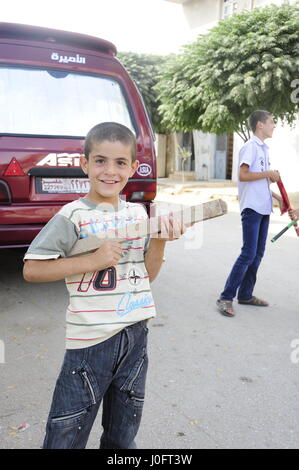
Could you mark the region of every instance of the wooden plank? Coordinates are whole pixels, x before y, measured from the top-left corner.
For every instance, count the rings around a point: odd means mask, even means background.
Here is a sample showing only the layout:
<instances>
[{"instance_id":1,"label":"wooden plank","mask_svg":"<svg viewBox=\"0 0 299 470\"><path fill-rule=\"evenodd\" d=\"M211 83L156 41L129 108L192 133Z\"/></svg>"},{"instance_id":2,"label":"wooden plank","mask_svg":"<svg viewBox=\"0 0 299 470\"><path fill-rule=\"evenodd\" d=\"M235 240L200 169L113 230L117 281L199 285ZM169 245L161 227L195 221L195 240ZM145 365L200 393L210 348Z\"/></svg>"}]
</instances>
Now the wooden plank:
<instances>
[{"instance_id":1,"label":"wooden plank","mask_svg":"<svg viewBox=\"0 0 299 470\"><path fill-rule=\"evenodd\" d=\"M187 227L199 222L223 215L227 212L227 205L222 199L215 199L195 206L165 205L154 204L154 211L157 215L143 221L132 224L113 230L99 232L90 236L91 237L81 239L76 242L68 256L74 256L96 250L107 240L113 240L121 242L134 238L145 237L157 237L157 232L161 231L161 218L171 216L173 219L185 224ZM162 232L162 236L166 238L168 236ZM168 206L170 210L169 209L166 214L165 210Z\"/></svg>"}]
</instances>

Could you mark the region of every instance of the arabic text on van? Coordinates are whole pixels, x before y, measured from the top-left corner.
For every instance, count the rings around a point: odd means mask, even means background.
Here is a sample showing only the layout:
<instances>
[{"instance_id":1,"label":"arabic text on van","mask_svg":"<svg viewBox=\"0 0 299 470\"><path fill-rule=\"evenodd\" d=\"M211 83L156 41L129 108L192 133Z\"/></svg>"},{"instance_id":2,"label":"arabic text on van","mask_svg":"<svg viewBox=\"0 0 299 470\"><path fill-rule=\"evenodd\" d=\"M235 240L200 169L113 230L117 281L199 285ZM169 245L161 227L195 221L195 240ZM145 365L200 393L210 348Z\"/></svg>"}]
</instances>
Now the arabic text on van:
<instances>
[{"instance_id":1,"label":"arabic text on van","mask_svg":"<svg viewBox=\"0 0 299 470\"><path fill-rule=\"evenodd\" d=\"M70 62L84 64L86 63L86 58L84 57L79 56L79 54L76 54L76 56L64 56L59 54L55 52L53 52L51 56L51 59L59 62L60 63L68 63Z\"/></svg>"}]
</instances>

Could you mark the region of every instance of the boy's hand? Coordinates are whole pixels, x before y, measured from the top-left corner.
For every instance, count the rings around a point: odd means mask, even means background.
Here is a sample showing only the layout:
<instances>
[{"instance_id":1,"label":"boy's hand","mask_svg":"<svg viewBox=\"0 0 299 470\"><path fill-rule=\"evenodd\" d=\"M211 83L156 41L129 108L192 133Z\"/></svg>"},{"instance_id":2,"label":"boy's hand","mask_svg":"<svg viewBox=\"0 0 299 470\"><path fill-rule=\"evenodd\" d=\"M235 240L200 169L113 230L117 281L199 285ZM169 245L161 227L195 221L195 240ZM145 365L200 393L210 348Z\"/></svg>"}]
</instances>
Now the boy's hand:
<instances>
[{"instance_id":1,"label":"boy's hand","mask_svg":"<svg viewBox=\"0 0 299 470\"><path fill-rule=\"evenodd\" d=\"M297 219L299 218L299 209L292 209L292 208L288 210L289 215L292 220Z\"/></svg>"},{"instance_id":2,"label":"boy's hand","mask_svg":"<svg viewBox=\"0 0 299 470\"><path fill-rule=\"evenodd\" d=\"M186 231L186 227L177 220L171 216L169 217L161 217L161 229L158 235L158 239L160 240L167 241L171 241L176 240L181 237L182 234Z\"/></svg>"},{"instance_id":3,"label":"boy's hand","mask_svg":"<svg viewBox=\"0 0 299 470\"><path fill-rule=\"evenodd\" d=\"M102 244L100 248L99 248L91 255L91 259L94 267L93 270L102 270L112 266L116 266L121 258L122 250L121 243L114 241L107 241Z\"/></svg>"},{"instance_id":4,"label":"boy's hand","mask_svg":"<svg viewBox=\"0 0 299 470\"><path fill-rule=\"evenodd\" d=\"M279 172L275 170L276 171L269 171L269 178L272 183L277 182L280 180L280 174Z\"/></svg>"}]
</instances>

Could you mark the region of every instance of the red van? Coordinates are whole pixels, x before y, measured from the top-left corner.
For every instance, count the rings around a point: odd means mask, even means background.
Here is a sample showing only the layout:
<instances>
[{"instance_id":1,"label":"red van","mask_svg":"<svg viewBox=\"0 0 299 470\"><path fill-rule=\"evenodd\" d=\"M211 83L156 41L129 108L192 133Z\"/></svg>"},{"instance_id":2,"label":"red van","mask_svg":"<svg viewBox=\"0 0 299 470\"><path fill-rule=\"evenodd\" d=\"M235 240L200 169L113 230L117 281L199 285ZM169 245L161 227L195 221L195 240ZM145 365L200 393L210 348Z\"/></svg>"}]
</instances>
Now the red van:
<instances>
[{"instance_id":1,"label":"red van","mask_svg":"<svg viewBox=\"0 0 299 470\"><path fill-rule=\"evenodd\" d=\"M142 202L148 207L156 193L156 161L154 145L154 135L140 93L124 68L117 59L115 46L107 41L86 35L20 24L0 23L0 247L20 247L28 245L44 225L64 204L85 194L88 190L88 182L79 165L79 156L82 152L84 137L89 129L99 122L110 121L120 122L133 130L137 138L138 158L140 166L123 191L128 201Z\"/></svg>"}]
</instances>

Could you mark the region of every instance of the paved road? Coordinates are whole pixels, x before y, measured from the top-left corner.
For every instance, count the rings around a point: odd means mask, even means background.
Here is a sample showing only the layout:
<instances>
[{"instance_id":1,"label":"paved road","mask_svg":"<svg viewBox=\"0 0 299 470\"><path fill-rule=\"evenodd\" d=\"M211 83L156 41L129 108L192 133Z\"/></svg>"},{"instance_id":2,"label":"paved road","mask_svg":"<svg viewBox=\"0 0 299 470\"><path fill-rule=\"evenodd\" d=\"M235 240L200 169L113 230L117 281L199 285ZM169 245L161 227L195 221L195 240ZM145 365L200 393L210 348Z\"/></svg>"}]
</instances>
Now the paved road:
<instances>
[{"instance_id":1,"label":"paved road","mask_svg":"<svg viewBox=\"0 0 299 470\"><path fill-rule=\"evenodd\" d=\"M221 316L216 310L215 302L231 266L239 252L241 237L239 216L234 207L226 216L205 222L202 248L186 249L186 239L168 243L165 262L158 280L152 285L159 315L150 324L149 350L150 364L143 421L138 438L138 447L155 449L242 448L299 448L299 406L298 398L299 376L299 355L290 343L299 336L298 277L298 241L291 231L275 244L270 243L260 270L256 294L271 302L269 309L235 305L238 313L234 319ZM0 255L1 272L0 277L0 346L5 346L5 363L0 363L0 447L13 449L24 448L36 449L41 446L48 409L64 349L64 315L67 299L63 282L29 285L22 280L22 250L1 250ZM100 415L95 423L87 448L97 448L100 426ZM275 215L272 220L271 234L279 232L286 220ZM17 429L24 423L30 424L22 433Z\"/></svg>"}]
</instances>

